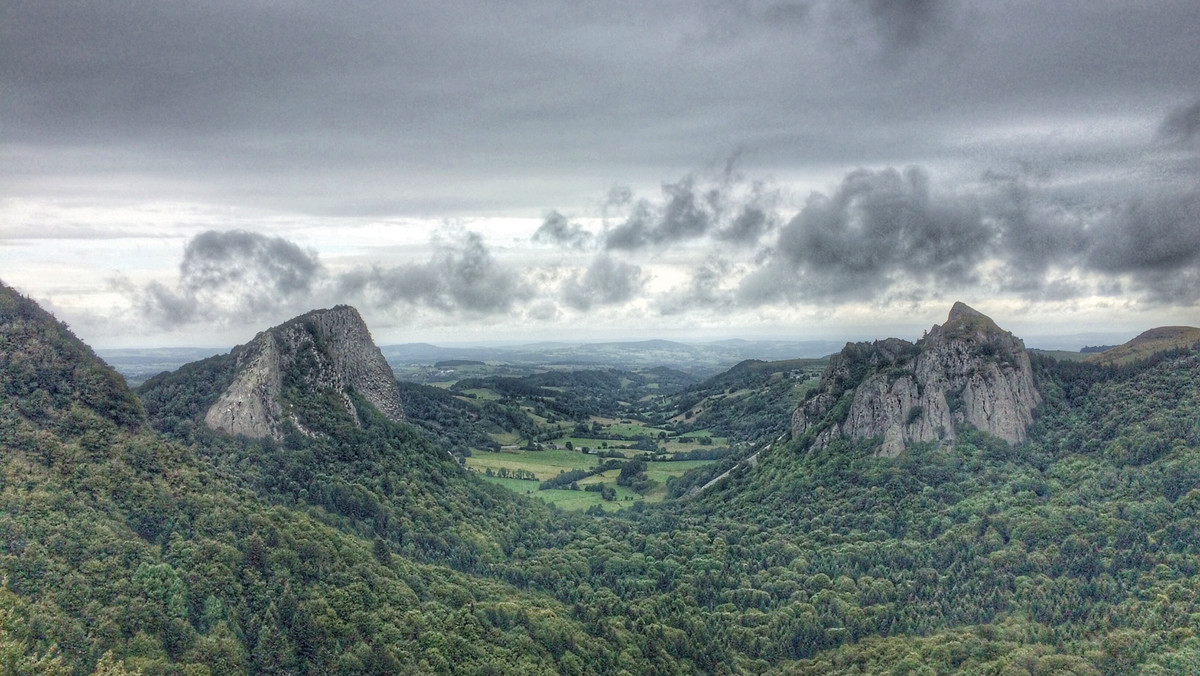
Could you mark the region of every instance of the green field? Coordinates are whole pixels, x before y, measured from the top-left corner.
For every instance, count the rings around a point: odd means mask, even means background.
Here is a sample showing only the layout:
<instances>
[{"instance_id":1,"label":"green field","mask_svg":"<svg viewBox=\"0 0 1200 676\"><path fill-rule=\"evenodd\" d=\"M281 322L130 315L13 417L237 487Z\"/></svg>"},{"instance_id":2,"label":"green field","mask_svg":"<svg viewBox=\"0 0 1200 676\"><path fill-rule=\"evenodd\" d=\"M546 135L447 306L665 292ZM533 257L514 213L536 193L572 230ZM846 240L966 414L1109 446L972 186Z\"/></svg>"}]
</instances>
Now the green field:
<instances>
[{"instance_id":1,"label":"green field","mask_svg":"<svg viewBox=\"0 0 1200 676\"><path fill-rule=\"evenodd\" d=\"M557 450L529 451L519 450L506 450L499 453L479 452L466 459L466 466L484 473L488 467L494 470L502 467L510 469L522 469L531 471L542 481L558 476L559 472L580 469L589 469L596 466L601 460L595 456L584 454L577 451Z\"/></svg>"},{"instance_id":2,"label":"green field","mask_svg":"<svg viewBox=\"0 0 1200 676\"><path fill-rule=\"evenodd\" d=\"M639 423L628 423L618 422L607 427L606 432L615 435L628 437L645 436L656 438L660 432L667 431L660 428L649 427Z\"/></svg>"},{"instance_id":3,"label":"green field","mask_svg":"<svg viewBox=\"0 0 1200 676\"><path fill-rule=\"evenodd\" d=\"M465 389L458 393L468 399L473 399L478 402L499 400L503 397L491 389ZM465 395L474 395L472 398Z\"/></svg>"},{"instance_id":4,"label":"green field","mask_svg":"<svg viewBox=\"0 0 1200 676\"><path fill-rule=\"evenodd\" d=\"M659 502L667 496L666 483L669 478L679 476L691 469L713 461L701 460L675 461L647 461L646 476L656 482L655 486L644 495L615 483L620 470L614 469L578 480L579 487L601 483L606 484L617 491L614 501L604 501L600 493L581 490L558 489L538 490L538 482L485 475L488 469L495 471L500 469L532 471L542 482L564 471L593 468L607 459L574 451L557 449L540 451L508 450L498 453L478 453L466 459L467 467L478 472L485 480L502 486L514 492L538 498L567 510L586 510L597 504L606 510L614 510L629 506L637 502ZM631 451L630 456L635 457L639 453Z\"/></svg>"}]
</instances>

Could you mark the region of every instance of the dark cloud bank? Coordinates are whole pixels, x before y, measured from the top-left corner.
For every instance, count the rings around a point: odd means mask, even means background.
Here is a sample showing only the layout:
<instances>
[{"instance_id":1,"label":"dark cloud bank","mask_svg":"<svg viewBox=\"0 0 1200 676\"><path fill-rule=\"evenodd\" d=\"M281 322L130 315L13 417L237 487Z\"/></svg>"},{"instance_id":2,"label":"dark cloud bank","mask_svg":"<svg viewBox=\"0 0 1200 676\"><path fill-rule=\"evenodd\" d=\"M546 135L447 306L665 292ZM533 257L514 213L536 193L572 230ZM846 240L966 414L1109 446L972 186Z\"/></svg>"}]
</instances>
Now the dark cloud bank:
<instances>
[{"instance_id":1,"label":"dark cloud bank","mask_svg":"<svg viewBox=\"0 0 1200 676\"><path fill-rule=\"evenodd\" d=\"M153 282L140 294L139 307L143 313L166 327L202 321L248 321L264 315L271 315L279 308L308 302L322 269L316 252L305 250L285 239L243 231L207 231L193 238L185 247L176 290Z\"/></svg>"},{"instance_id":2,"label":"dark cloud bank","mask_svg":"<svg viewBox=\"0 0 1200 676\"><path fill-rule=\"evenodd\" d=\"M998 292L1056 301L1090 292L1078 283L1063 284L1064 278L1081 273L1127 280L1144 302L1192 305L1200 299L1200 289L1181 280L1194 279L1200 267L1200 191L1194 188L1159 192L1111 203L1099 196L1084 205L1074 196L1012 178L985 184L963 194L933 189L928 173L916 167L904 170L855 171L830 195L816 194L781 231L776 246L767 253L764 264L746 278L739 289L739 299L750 304L792 298L821 303L849 300L886 300L901 293L932 298L976 285Z\"/></svg>"},{"instance_id":3,"label":"dark cloud bank","mask_svg":"<svg viewBox=\"0 0 1200 676\"><path fill-rule=\"evenodd\" d=\"M747 197L734 192L735 186L728 177L720 184L702 187L695 176L688 176L675 183L663 184L661 202L641 198L629 205L633 198L625 191L615 191L616 199L610 198L608 208L626 207L629 213L623 222L603 234L604 248L608 250L633 251L650 247L661 247L709 236L726 243L739 246L754 246L777 225L773 196L756 183Z\"/></svg>"}]
</instances>

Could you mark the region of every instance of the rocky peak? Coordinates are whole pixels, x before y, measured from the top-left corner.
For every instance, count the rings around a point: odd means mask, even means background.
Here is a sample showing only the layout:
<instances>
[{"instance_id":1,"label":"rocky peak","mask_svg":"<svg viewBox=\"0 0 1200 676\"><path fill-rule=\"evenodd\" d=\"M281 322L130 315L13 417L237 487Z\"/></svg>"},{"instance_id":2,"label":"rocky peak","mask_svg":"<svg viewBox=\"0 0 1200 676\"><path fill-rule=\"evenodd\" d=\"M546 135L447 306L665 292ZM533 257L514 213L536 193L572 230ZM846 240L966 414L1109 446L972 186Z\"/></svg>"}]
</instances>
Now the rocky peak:
<instances>
[{"instance_id":1,"label":"rocky peak","mask_svg":"<svg viewBox=\"0 0 1200 676\"><path fill-rule=\"evenodd\" d=\"M952 306L948 316L947 323L952 323L958 320L985 320L991 323L991 320L980 312L960 301L956 301Z\"/></svg>"},{"instance_id":2,"label":"rocky peak","mask_svg":"<svg viewBox=\"0 0 1200 676\"><path fill-rule=\"evenodd\" d=\"M313 311L258 334L251 342L234 349L231 354L236 360L234 380L205 414L205 423L214 430L257 438L282 436L283 422L289 420L305 431L304 421L298 417L292 404L297 397L312 394L331 395L349 415L357 419L349 393L358 393L391 420L403 420L403 409L394 375L358 312L352 307L343 305L326 310Z\"/></svg>"},{"instance_id":3,"label":"rocky peak","mask_svg":"<svg viewBox=\"0 0 1200 676\"><path fill-rule=\"evenodd\" d=\"M1023 440L1040 397L1033 385L1031 366L1022 341L997 326L990 318L960 302L953 305L945 325L934 325L917 344L893 338L873 343L851 343L833 358L814 395L799 406L793 416L793 435L810 435L813 445L824 446L837 437L882 439L880 454L897 456L909 442L954 441L958 424L968 424L1015 444Z\"/></svg>"}]
</instances>

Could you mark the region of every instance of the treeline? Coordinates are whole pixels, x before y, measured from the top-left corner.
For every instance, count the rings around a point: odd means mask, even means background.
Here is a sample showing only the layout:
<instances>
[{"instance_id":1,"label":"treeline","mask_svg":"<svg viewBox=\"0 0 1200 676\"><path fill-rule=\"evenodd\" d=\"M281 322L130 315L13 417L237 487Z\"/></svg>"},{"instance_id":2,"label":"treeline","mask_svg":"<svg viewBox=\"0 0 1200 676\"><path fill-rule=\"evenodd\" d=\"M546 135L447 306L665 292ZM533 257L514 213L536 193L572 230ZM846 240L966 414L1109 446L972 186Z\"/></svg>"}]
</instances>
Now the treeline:
<instances>
[{"instance_id":1,"label":"treeline","mask_svg":"<svg viewBox=\"0 0 1200 676\"><path fill-rule=\"evenodd\" d=\"M577 481L615 469L623 467L626 463L618 460L610 459L589 469L582 469L563 471L554 477L541 482L538 486L539 490L557 489L569 487Z\"/></svg>"}]
</instances>

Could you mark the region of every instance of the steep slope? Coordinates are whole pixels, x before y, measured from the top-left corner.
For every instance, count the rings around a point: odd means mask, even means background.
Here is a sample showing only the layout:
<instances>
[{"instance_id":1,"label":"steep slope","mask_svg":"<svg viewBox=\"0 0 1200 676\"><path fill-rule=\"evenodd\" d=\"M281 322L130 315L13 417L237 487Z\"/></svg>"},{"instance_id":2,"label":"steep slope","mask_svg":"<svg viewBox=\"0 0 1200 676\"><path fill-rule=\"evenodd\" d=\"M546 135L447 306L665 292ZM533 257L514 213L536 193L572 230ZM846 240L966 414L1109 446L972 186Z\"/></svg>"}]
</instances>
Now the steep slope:
<instances>
[{"instance_id":1,"label":"steep slope","mask_svg":"<svg viewBox=\"0 0 1200 676\"><path fill-rule=\"evenodd\" d=\"M137 428L144 419L142 406L117 373L97 357L92 350L74 337L67 327L33 302L0 282L0 396L11 398L26 416L46 427L73 410L78 414L95 415L120 427L130 429Z\"/></svg>"},{"instance_id":2,"label":"steep slope","mask_svg":"<svg viewBox=\"0 0 1200 676\"><path fill-rule=\"evenodd\" d=\"M1092 355L1087 358L1088 362L1099 364L1122 364L1145 358L1157 353L1178 348L1188 348L1200 342L1200 328L1181 326L1169 326L1147 330L1125 344Z\"/></svg>"},{"instance_id":3,"label":"steep slope","mask_svg":"<svg viewBox=\"0 0 1200 676\"><path fill-rule=\"evenodd\" d=\"M403 409L392 371L371 338L369 331L357 311L348 305L314 311L259 334L249 343L234 349L230 354L234 361L232 380L205 412L204 423L213 430L254 438L283 438L285 423L290 422L309 434L319 433L319 424L305 418L305 403L316 397L336 399L347 413L355 414L349 393L356 391L391 420L403 420Z\"/></svg>"},{"instance_id":4,"label":"steep slope","mask_svg":"<svg viewBox=\"0 0 1200 676\"><path fill-rule=\"evenodd\" d=\"M792 416L793 436L811 435L813 445L822 448L841 436L853 439L881 438L880 454L895 457L910 443L955 440L959 424L967 424L1012 443L1023 441L1040 397L1033 383L1029 358L1021 341L999 327L988 317L962 303L954 303L945 325L936 325L916 344L894 338L868 343L848 344L831 362L818 387Z\"/></svg>"},{"instance_id":5,"label":"steep slope","mask_svg":"<svg viewBox=\"0 0 1200 676\"><path fill-rule=\"evenodd\" d=\"M771 648L802 660L781 664L777 673L816 674L1200 674L1200 647L1195 614L1200 610L1200 353L1192 349L1171 351L1120 369L1031 357L1034 379L1042 399L1020 448L964 425L953 444L915 444L897 458L880 458L871 439L836 438L825 447L805 446L803 437L762 452L756 467L739 468L712 488L680 504L681 518L660 539L679 539L689 518L760 569L737 594L718 590L720 601L763 610L764 620L754 632Z\"/></svg>"}]
</instances>

